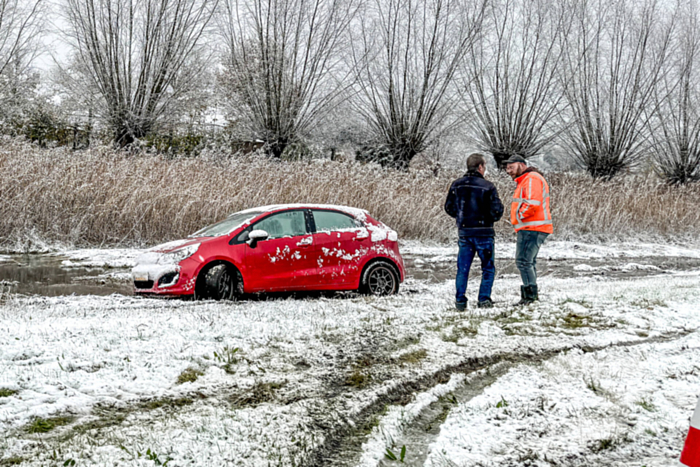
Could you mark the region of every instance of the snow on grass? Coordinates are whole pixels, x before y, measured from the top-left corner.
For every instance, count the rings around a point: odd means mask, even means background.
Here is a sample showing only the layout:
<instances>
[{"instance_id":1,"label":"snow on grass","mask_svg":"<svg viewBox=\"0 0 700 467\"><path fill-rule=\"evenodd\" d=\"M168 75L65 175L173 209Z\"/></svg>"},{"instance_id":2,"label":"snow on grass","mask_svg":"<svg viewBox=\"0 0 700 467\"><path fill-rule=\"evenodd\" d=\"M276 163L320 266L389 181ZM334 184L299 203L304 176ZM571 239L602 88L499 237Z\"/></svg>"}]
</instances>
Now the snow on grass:
<instances>
[{"instance_id":1,"label":"snow on grass","mask_svg":"<svg viewBox=\"0 0 700 467\"><path fill-rule=\"evenodd\" d=\"M172 457L172 464L219 465L287 465L303 463L325 441L330 429L352 429L355 418L368 407L402 389L406 383L468 361L620 343L684 332L700 327L698 271L625 280L579 277L573 279L541 278L542 303L516 310L504 304L517 301L518 279L497 280L493 297L502 302L493 309L456 313L452 306L454 287L453 280L435 284L409 279L398 296L379 298L348 296L227 303L156 300L122 296L4 297L0 301L0 387L17 392L0 399L0 459L22 458L27 466L48 464L55 450L64 459L80 459L91 465L140 462L138 453L155 452L161 461ZM69 421L45 434L26 433L31 422L66 416ZM432 396L418 397L410 410L418 411L442 390L436 387ZM381 442L366 451L375 460ZM102 257L125 257L121 253Z\"/></svg>"},{"instance_id":2,"label":"snow on grass","mask_svg":"<svg viewBox=\"0 0 700 467\"><path fill-rule=\"evenodd\" d=\"M642 344L637 347L608 349L587 354L573 350L544 364L553 378L568 371L579 388L571 388L556 379L545 385L537 367L525 363L502 377L481 396L453 410L430 454L427 465L439 466L466 465L539 465L527 463L545 459L541 453L565 465L602 465L606 449L623 444L627 446L617 460L646 458L646 465L670 465L679 454L700 385L700 346L696 331L665 344ZM469 324L463 323L444 329L442 338L456 341L459 346L468 347L475 344L494 351L494 339L517 342L516 336L530 336L524 342L535 343L538 337L552 339L552 344L568 336L576 343L583 334L587 345L600 347L635 342L633 335L646 340L700 329L700 317L697 306L700 301L699 273L695 271L633 280L602 280L596 277L581 279L541 279L545 292L540 303L506 312L504 316L473 316ZM416 406L390 407L363 448L362 466L376 466L388 449L398 453L405 428L427 404L420 403L432 397L432 391L416 396ZM611 388L618 392L630 390L629 402L637 415L640 407L651 408L649 416L662 420L648 430L666 438L657 442L638 437L627 442L625 427L635 417L611 420L606 417L628 412L613 408L621 394L613 395L594 420L588 420L589 401L606 399ZM536 410L543 401L561 411L559 422L552 422L551 429L543 431L540 416L547 418L549 414ZM646 402L652 392L649 381L656 381L669 399L677 402L675 409L665 403ZM575 432L583 441L565 451L557 451ZM503 295L511 284L497 280L495 296ZM523 400L520 410L505 417L503 409ZM574 359L577 363L574 369L558 368ZM586 457L599 453L598 461L586 463ZM530 443L519 442L523 438L529 439ZM522 348L521 353L534 351ZM416 451L407 445L408 452ZM651 461L660 458L660 464Z\"/></svg>"},{"instance_id":3,"label":"snow on grass","mask_svg":"<svg viewBox=\"0 0 700 467\"><path fill-rule=\"evenodd\" d=\"M590 353L573 350L538 365L521 364L500 378L480 395L452 410L442 427L440 437L433 445L426 466L478 465L482 466L513 465L676 465L688 427L688 420L697 399L700 386L700 333L696 332L676 341L623 348L612 348Z\"/></svg>"}]
</instances>

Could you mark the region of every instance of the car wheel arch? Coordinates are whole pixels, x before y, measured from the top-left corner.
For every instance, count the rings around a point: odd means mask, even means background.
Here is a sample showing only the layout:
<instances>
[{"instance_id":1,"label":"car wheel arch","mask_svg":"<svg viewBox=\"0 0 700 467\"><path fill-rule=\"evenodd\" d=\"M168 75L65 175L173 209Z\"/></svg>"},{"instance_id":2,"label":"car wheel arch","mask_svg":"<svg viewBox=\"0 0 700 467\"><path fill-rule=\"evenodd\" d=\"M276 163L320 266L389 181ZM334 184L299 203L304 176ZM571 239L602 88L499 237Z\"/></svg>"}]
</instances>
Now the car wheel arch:
<instances>
[{"instance_id":1,"label":"car wheel arch","mask_svg":"<svg viewBox=\"0 0 700 467\"><path fill-rule=\"evenodd\" d=\"M244 279L239 267L233 262L227 259L214 258L203 264L196 272L195 288L194 297L206 297L206 278L207 272L215 266L224 265L232 269L235 274L237 282L237 287L240 293L243 289Z\"/></svg>"}]
</instances>

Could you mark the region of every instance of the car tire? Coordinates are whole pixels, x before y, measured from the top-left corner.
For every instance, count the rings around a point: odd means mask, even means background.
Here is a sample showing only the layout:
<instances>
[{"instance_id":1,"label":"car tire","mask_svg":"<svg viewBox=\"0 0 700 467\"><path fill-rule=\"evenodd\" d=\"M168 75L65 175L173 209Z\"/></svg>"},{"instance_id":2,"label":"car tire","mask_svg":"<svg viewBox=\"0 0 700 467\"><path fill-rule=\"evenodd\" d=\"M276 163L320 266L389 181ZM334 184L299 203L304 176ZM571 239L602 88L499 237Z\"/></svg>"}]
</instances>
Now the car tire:
<instances>
[{"instance_id":1,"label":"car tire","mask_svg":"<svg viewBox=\"0 0 700 467\"><path fill-rule=\"evenodd\" d=\"M207 270L205 274L205 289L207 298L217 300L233 300L237 298L237 286L236 273L232 268L225 264L218 264Z\"/></svg>"},{"instance_id":2,"label":"car tire","mask_svg":"<svg viewBox=\"0 0 700 467\"><path fill-rule=\"evenodd\" d=\"M399 290L400 278L395 266L385 261L378 261L369 265L363 273L359 292L364 294L378 296L392 295L398 293Z\"/></svg>"}]
</instances>

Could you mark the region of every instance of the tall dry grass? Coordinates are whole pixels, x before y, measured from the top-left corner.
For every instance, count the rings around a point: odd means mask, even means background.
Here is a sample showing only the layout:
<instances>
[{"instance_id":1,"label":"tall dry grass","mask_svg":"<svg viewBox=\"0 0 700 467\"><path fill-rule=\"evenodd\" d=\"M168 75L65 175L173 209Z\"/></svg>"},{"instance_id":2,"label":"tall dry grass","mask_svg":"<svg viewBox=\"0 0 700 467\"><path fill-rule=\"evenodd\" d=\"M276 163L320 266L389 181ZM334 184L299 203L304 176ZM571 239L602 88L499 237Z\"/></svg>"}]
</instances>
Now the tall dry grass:
<instances>
[{"instance_id":1,"label":"tall dry grass","mask_svg":"<svg viewBox=\"0 0 700 467\"><path fill-rule=\"evenodd\" d=\"M3 140L0 145L0 243L4 249L33 248L37 242L90 246L147 245L183 237L237 210L267 204L299 202L341 204L363 208L399 232L401 238L444 241L457 237L453 221L443 211L444 199L451 181L462 174L456 171L435 177L428 170L402 173L373 166L325 161L283 162L256 157L238 158L211 157L171 160L149 155L132 156L102 148L79 152L62 149L42 150L17 140ZM668 187L647 179L627 179L606 183L592 180L584 175L548 174L552 190L552 208L557 238L588 241L621 240L696 240L700 230L700 186ZM494 174L493 178L506 205L515 184L504 174ZM511 226L504 220L497 224L498 237L513 237Z\"/></svg>"}]
</instances>

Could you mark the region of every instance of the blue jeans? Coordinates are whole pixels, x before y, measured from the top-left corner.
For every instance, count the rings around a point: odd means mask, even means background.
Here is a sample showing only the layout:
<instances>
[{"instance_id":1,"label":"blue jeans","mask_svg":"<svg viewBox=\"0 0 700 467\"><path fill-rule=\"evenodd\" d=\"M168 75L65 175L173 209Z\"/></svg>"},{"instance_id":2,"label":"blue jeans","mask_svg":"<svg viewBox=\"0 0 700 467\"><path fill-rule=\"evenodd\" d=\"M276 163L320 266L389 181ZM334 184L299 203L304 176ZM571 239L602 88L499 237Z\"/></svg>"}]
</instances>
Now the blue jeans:
<instances>
[{"instance_id":1,"label":"blue jeans","mask_svg":"<svg viewBox=\"0 0 700 467\"><path fill-rule=\"evenodd\" d=\"M536 285L537 278L536 265L537 255L541 246L549 235L548 233L524 230L517 231L516 256L516 265L521 275L522 281L524 286Z\"/></svg>"},{"instance_id":2,"label":"blue jeans","mask_svg":"<svg viewBox=\"0 0 700 467\"><path fill-rule=\"evenodd\" d=\"M465 295L467 287L469 273L475 254L478 254L481 261L482 276L481 281L478 298L480 302L490 298L496 271L494 261L494 237L459 237L459 248L456 281L456 302L461 303L465 303L467 299Z\"/></svg>"}]
</instances>

